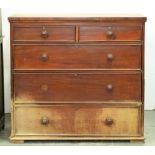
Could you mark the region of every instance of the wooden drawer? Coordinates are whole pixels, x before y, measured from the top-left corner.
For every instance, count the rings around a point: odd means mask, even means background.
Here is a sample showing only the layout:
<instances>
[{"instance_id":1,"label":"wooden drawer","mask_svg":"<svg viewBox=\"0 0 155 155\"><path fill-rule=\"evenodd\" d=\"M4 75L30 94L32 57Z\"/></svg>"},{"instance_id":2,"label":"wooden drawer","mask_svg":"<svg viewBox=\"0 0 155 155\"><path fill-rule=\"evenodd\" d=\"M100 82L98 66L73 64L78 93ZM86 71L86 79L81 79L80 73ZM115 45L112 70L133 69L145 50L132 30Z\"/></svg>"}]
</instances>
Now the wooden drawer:
<instances>
[{"instance_id":1,"label":"wooden drawer","mask_svg":"<svg viewBox=\"0 0 155 155\"><path fill-rule=\"evenodd\" d=\"M131 26L125 25L126 26L121 25L118 25L114 26L81 26L80 29L80 33L79 40L82 41L110 41L114 40L119 41L127 41L142 40L142 26L140 25L135 25Z\"/></svg>"},{"instance_id":2,"label":"wooden drawer","mask_svg":"<svg viewBox=\"0 0 155 155\"><path fill-rule=\"evenodd\" d=\"M54 45L15 45L14 48L14 69L20 70L21 69L25 70L40 69L46 69L50 70L55 69L141 69L141 46L139 45L58 45L60 46Z\"/></svg>"},{"instance_id":3,"label":"wooden drawer","mask_svg":"<svg viewBox=\"0 0 155 155\"><path fill-rule=\"evenodd\" d=\"M14 74L14 82L15 102L21 102L52 101L91 101L108 101L112 100L119 101L141 101L141 74L139 73L135 74L127 73L120 74L116 73L111 73L113 72L102 74L104 73L95 73L97 74L89 73L80 73L76 72L74 73L58 73L52 74L44 73L32 74L34 73L27 74L21 73L23 74Z\"/></svg>"},{"instance_id":4,"label":"wooden drawer","mask_svg":"<svg viewBox=\"0 0 155 155\"><path fill-rule=\"evenodd\" d=\"M15 123L15 130L16 135L39 135L46 136L44 135L59 136L68 135L99 136L139 136L141 133L140 129L141 123L141 107L109 107L103 105L97 106L73 106L67 105L69 106L59 105L56 106L19 106L15 108L14 117Z\"/></svg>"},{"instance_id":5,"label":"wooden drawer","mask_svg":"<svg viewBox=\"0 0 155 155\"><path fill-rule=\"evenodd\" d=\"M14 31L13 40L16 41L72 41L72 43L75 39L75 27L73 26L52 26L36 25L32 25L28 26L24 25L25 26L15 26Z\"/></svg>"}]
</instances>

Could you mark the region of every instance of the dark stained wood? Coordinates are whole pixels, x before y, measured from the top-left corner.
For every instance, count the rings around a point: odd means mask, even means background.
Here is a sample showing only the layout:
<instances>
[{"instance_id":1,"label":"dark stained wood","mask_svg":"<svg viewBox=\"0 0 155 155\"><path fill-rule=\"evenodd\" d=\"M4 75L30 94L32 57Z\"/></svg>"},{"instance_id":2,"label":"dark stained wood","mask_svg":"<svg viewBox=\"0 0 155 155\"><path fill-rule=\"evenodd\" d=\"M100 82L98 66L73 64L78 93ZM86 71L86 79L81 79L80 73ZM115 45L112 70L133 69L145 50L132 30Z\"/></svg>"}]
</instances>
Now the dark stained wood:
<instances>
[{"instance_id":1,"label":"dark stained wood","mask_svg":"<svg viewBox=\"0 0 155 155\"><path fill-rule=\"evenodd\" d=\"M141 74L84 74L80 74L76 73L70 74L28 74L16 74L14 77L15 101L20 101L24 102L31 101L35 102L36 101L105 101L109 100L122 101L130 100L129 101L141 101ZM109 89L110 85L113 87Z\"/></svg>"},{"instance_id":2,"label":"dark stained wood","mask_svg":"<svg viewBox=\"0 0 155 155\"><path fill-rule=\"evenodd\" d=\"M141 25L127 26L123 26L115 25L117 26L112 26L108 25L110 26L80 26L80 34L79 39L81 42L84 41L102 41L109 40L107 41L116 40L123 40L123 41L127 40L131 41L132 40L141 40L142 34L142 29Z\"/></svg>"},{"instance_id":3,"label":"dark stained wood","mask_svg":"<svg viewBox=\"0 0 155 155\"><path fill-rule=\"evenodd\" d=\"M67 18L65 14L57 16L58 15L52 16L54 15L44 15L38 14L40 15L36 15L30 14L32 15L19 15L12 17L7 18L9 19L10 23L32 23L36 22L39 23L46 23L44 22L53 23L59 23L68 22L66 23L73 22L96 22L101 23L99 22L106 23L104 22L112 23L110 22L118 23L124 22L123 23L142 23L146 21L146 17L145 16L133 14L134 15L123 15L125 14L120 15L114 14L115 15L109 14L99 14L93 15L95 14L89 15L90 14L80 15L76 14L78 15L70 14L72 15L67 15Z\"/></svg>"},{"instance_id":4,"label":"dark stained wood","mask_svg":"<svg viewBox=\"0 0 155 155\"><path fill-rule=\"evenodd\" d=\"M12 142L24 142L24 140L70 140L68 139L86 140L144 140L144 29L146 17L138 16L117 16L67 17L22 17L18 17L9 17L11 29L11 77L12 81L11 85L12 109L12 119L11 138Z\"/></svg>"},{"instance_id":5,"label":"dark stained wood","mask_svg":"<svg viewBox=\"0 0 155 155\"><path fill-rule=\"evenodd\" d=\"M14 31L14 40L19 41L25 41L23 40L32 41L65 41L75 41L75 27L73 26L49 26L45 24L46 25L33 26L35 25L29 26L15 26ZM47 33L47 36L42 34L45 33L43 32Z\"/></svg>"},{"instance_id":6,"label":"dark stained wood","mask_svg":"<svg viewBox=\"0 0 155 155\"><path fill-rule=\"evenodd\" d=\"M139 45L78 45L73 45L39 45L41 46L35 45L18 45L14 46L14 69L18 70L19 69L27 70L36 69L135 69L140 70L141 68L141 46ZM42 57L46 56L46 58Z\"/></svg>"}]
</instances>

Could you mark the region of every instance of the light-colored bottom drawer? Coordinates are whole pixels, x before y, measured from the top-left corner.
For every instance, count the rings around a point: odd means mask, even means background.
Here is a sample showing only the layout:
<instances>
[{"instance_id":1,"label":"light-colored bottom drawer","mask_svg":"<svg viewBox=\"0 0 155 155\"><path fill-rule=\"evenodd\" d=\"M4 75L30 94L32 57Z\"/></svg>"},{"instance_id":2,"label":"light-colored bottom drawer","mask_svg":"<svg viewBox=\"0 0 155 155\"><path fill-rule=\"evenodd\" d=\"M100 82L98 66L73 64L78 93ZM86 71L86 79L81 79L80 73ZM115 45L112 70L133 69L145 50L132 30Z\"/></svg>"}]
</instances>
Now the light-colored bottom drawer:
<instances>
[{"instance_id":1,"label":"light-colored bottom drawer","mask_svg":"<svg viewBox=\"0 0 155 155\"><path fill-rule=\"evenodd\" d=\"M46 135L55 136L59 135L64 136L70 135L68 136L126 136L137 136L141 134L141 124L142 120L141 115L141 106L125 107L121 106L117 107L116 106L94 105L88 105L90 106L81 105L75 106L77 105L45 105L40 106L38 105L29 105L25 106L16 106L14 113L14 127L15 135L18 136L30 135L33 136L37 135L48 136Z\"/></svg>"}]
</instances>

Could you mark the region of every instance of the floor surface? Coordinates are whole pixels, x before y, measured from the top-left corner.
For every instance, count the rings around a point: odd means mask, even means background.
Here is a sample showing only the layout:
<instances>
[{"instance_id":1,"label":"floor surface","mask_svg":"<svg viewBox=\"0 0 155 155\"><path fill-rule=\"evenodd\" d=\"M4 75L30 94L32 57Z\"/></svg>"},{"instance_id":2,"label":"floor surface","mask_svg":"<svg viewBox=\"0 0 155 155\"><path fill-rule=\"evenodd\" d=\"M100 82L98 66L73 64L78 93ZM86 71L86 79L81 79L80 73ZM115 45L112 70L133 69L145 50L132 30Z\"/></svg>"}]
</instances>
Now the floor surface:
<instances>
[{"instance_id":1,"label":"floor surface","mask_svg":"<svg viewBox=\"0 0 155 155\"><path fill-rule=\"evenodd\" d=\"M0 146L4 146L9 145L14 146L12 145L17 145L26 146L24 145L32 146L30 145L39 146L46 146L50 145L55 146L146 146L155 146L155 111L145 111L145 128L144 126L145 132L145 143L131 143L128 141L25 141L25 143L23 144L12 144L9 142L10 130L10 114L6 114L5 119L5 129L0 132Z\"/></svg>"}]
</instances>

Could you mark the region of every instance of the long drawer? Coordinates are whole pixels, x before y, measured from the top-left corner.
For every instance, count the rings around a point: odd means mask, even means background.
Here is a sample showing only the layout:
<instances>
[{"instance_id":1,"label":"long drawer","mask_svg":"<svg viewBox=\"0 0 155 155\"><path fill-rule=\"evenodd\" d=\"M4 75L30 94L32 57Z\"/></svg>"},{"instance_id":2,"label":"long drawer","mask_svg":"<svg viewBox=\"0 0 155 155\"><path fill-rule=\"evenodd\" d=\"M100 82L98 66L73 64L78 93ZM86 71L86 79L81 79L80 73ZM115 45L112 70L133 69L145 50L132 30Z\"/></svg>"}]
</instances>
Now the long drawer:
<instances>
[{"instance_id":1,"label":"long drawer","mask_svg":"<svg viewBox=\"0 0 155 155\"><path fill-rule=\"evenodd\" d=\"M133 73L135 74L127 73L115 73L111 72L105 73L92 73L86 72L88 73L81 73L75 72L73 73L37 73L33 73L25 74L27 73L18 74L14 74L14 96L15 102L25 102L32 101L30 102L43 101L109 101L113 100L118 101L141 101L141 73Z\"/></svg>"},{"instance_id":2,"label":"long drawer","mask_svg":"<svg viewBox=\"0 0 155 155\"><path fill-rule=\"evenodd\" d=\"M17 136L28 135L50 135L54 136L59 135L59 136L68 135L98 136L138 136L142 133L139 127L141 126L141 107L119 107L121 106L115 107L109 106L109 107L101 105L100 106L94 105L96 106L69 106L71 105L66 106L62 105L50 106L40 106L34 105L36 106L16 106L14 113L15 128L15 132Z\"/></svg>"},{"instance_id":3,"label":"long drawer","mask_svg":"<svg viewBox=\"0 0 155 155\"><path fill-rule=\"evenodd\" d=\"M13 49L14 49L14 69L32 70L33 69L88 69L141 69L141 46L139 45L15 45Z\"/></svg>"}]
</instances>

